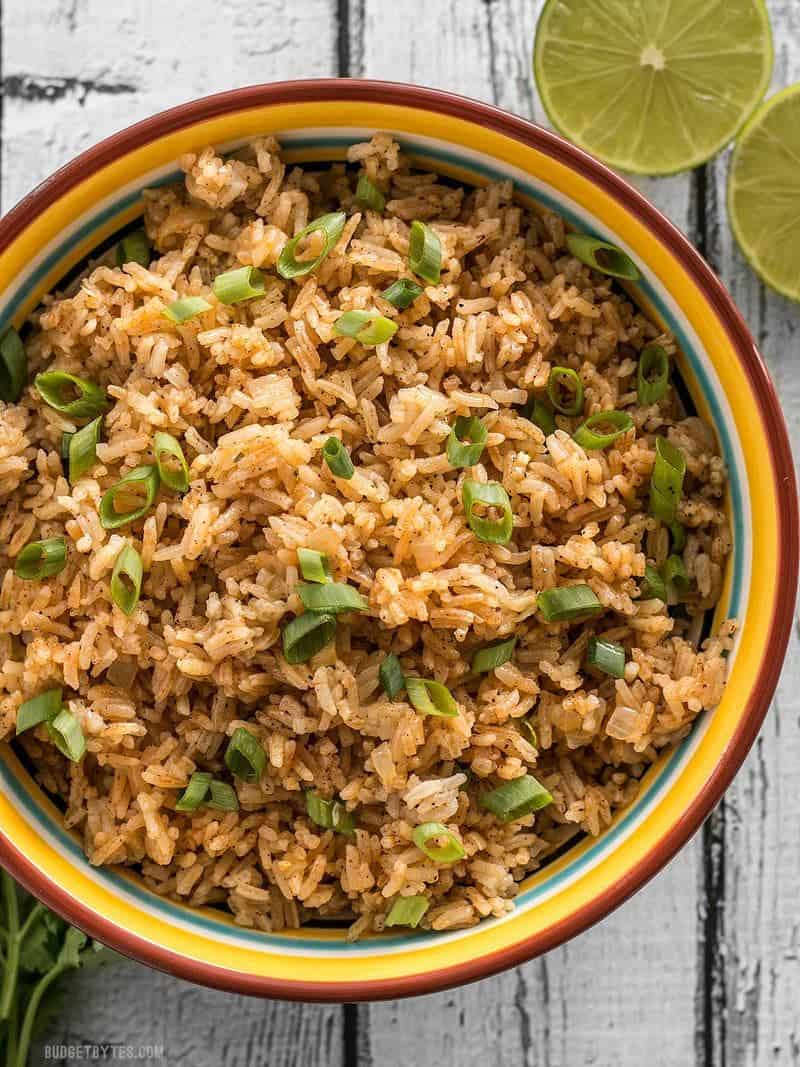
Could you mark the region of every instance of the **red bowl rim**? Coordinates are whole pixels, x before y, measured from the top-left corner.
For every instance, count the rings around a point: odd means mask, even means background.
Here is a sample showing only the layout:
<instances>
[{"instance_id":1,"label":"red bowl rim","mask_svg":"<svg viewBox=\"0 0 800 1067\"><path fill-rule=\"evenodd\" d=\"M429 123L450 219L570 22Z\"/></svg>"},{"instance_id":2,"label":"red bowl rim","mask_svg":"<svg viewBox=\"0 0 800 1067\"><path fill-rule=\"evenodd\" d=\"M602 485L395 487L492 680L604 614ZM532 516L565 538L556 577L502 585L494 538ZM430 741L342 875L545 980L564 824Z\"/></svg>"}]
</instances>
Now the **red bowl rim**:
<instances>
[{"instance_id":1,"label":"red bowl rim","mask_svg":"<svg viewBox=\"0 0 800 1067\"><path fill-rule=\"evenodd\" d=\"M783 416L770 375L741 315L724 286L686 237L630 184L586 152L544 128L486 103L433 88L377 80L328 78L279 82L245 87L197 99L159 113L110 136L65 165L19 202L0 222L0 253L41 212L90 174L156 138L198 122L254 107L328 100L387 103L436 112L471 121L530 146L588 177L648 227L670 250L708 298L728 334L761 409L776 477L780 587L767 643L773 654L764 660L732 740L709 779L684 814L650 852L609 889L578 911L538 934L506 948L454 966L402 978L335 983L279 980L220 968L172 952L121 929L70 896L40 873L0 831L0 863L25 887L66 920L125 955L179 977L228 991L301 1001L342 1002L385 999L429 993L485 977L539 956L579 933L611 912L654 876L695 833L728 786L755 739L777 685L792 624L798 572L798 500L791 450Z\"/></svg>"}]
</instances>

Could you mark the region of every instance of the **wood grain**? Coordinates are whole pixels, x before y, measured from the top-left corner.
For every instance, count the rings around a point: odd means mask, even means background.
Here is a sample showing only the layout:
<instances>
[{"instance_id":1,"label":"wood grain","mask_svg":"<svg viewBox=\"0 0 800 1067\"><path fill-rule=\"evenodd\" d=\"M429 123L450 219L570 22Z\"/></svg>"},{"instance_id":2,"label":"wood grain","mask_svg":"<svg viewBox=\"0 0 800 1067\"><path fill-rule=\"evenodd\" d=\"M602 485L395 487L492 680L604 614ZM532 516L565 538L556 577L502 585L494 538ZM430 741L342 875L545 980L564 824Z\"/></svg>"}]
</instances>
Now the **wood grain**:
<instances>
[{"instance_id":1,"label":"wood grain","mask_svg":"<svg viewBox=\"0 0 800 1067\"><path fill-rule=\"evenodd\" d=\"M164 1044L165 1053L152 1067L388 1067L407 1063L483 1065L488 1061L529 1067L618 1067L777 1067L800 1064L800 908L800 838L792 805L800 792L800 649L795 635L775 704L753 752L720 808L697 838L645 889L602 924L547 957L464 989L409 1001L345 1008L263 1003L197 988L130 963L79 978L69 1013L45 1035L48 1041ZM204 93L258 81L330 74L379 77L439 86L545 121L529 69L538 0L258 0L2 0L2 207L7 208L55 167L101 137L157 110ZM794 369L798 308L764 290L738 255L726 224L724 202L727 156L699 172L668 179L636 180L643 192L700 246L721 273L760 342L780 391L794 443L800 443L800 377ZM769 0L777 51L774 88L800 77L800 2Z\"/></svg>"}]
</instances>

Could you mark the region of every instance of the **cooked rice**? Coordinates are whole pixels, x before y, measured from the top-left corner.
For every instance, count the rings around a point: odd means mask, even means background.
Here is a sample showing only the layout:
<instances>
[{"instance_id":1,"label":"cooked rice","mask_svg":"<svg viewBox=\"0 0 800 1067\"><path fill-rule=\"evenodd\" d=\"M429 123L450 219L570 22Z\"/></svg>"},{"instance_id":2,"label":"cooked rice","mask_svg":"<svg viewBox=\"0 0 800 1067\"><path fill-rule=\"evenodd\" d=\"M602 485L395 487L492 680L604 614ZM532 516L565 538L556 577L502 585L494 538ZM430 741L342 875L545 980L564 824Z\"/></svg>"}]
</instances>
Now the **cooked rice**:
<instances>
[{"instance_id":1,"label":"cooked rice","mask_svg":"<svg viewBox=\"0 0 800 1067\"><path fill-rule=\"evenodd\" d=\"M271 137L226 160L209 148L181 159L186 184L144 193L145 224L158 255L149 268L98 261L67 293L46 297L27 345L33 371L54 365L100 382L113 400L95 468L70 487L58 456L62 432L76 428L27 389L19 405L0 406L0 739L11 735L20 703L58 683L89 739L82 763L66 762L41 726L20 741L42 784L65 802L65 824L80 833L91 864L129 864L158 893L197 905L222 905L244 926L276 931L319 918L349 920L351 938L380 929L395 895L424 893L432 904L421 925L438 930L466 927L509 910L520 880L580 832L597 835L636 794L643 772L721 698L732 625L697 648L700 620L718 599L731 538L722 502L727 476L711 429L682 410L675 390L650 408L637 405L637 355L648 341L675 346L613 283L565 253L564 221L547 211L532 213L515 202L510 181L470 190L413 170L388 135L351 147L348 162L317 171L285 165ZM307 664L289 666L281 655L281 628L299 609L297 547L326 551L338 580L352 583L369 600L369 615L340 616L336 641ZM647 513L655 434L667 435L687 456L688 473L679 515L688 532L683 556L692 585L682 612L639 594L646 561L660 564L668 551L667 531ZM509 546L482 544L466 526L459 493L466 472L449 468L444 443L458 414L478 414L490 435L473 478L501 480L511 497L516 525ZM563 418L548 439L517 410L532 390L542 390L554 362L574 367L584 380L587 413L614 407L629 411L636 428L605 451L587 453L570 438L578 420ZM160 428L183 440L192 484L183 499L163 489L149 517L116 534L103 530L96 511L103 492L135 465L152 462L151 437ZM240 724L256 734L268 755L267 769L256 785L235 781L240 811L176 813L175 802L196 768L226 775L222 758L228 738ZM351 214L341 240L315 274L288 283L273 270L288 237L337 204ZM400 313L378 295L406 269L411 220L426 220L442 238L443 279ZM400 654L406 673L437 678L455 693L458 718L421 717L403 696L389 701L379 684L378 667L389 649ZM528 772L551 790L553 805L505 826L477 805L482 790ZM589 623L546 625L535 608L539 590L580 581L590 584L606 610ZM69 539L69 563L61 575L39 583L19 580L9 567L28 540L59 535ZM130 619L112 604L109 585L114 560L126 539L140 550L146 570L142 598ZM342 309L376 307L401 327L392 341L370 349L332 332ZM264 296L232 308L216 301L210 284L217 273L243 263L266 269ZM462 841L467 857L451 866L430 861L412 842L412 829L425 821L441 821ZM306 816L305 789L344 800L358 826L353 837L322 830ZM584 650L592 633L625 644L628 663L622 680L586 673ZM468 676L473 650L512 632L518 639L514 660L473 682ZM331 432L343 438L357 469L351 482L333 478L320 453ZM188 294L205 296L213 310L178 326L162 317L164 305ZM387 192L384 215L359 212L353 197L359 169ZM537 748L518 727L527 716L535 725Z\"/></svg>"}]
</instances>

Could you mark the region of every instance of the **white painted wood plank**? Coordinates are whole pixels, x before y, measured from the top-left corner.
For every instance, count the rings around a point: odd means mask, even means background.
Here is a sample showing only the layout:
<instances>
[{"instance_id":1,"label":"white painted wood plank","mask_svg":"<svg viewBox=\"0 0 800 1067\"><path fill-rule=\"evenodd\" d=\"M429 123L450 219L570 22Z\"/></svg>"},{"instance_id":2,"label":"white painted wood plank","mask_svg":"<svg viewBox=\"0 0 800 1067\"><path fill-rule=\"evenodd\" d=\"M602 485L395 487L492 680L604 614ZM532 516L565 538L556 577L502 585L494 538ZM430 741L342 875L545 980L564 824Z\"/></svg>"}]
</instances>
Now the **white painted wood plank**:
<instances>
[{"instance_id":1,"label":"white painted wood plank","mask_svg":"<svg viewBox=\"0 0 800 1067\"><path fill-rule=\"evenodd\" d=\"M470 987L409 1002L395 1002L362 1009L359 1015L371 1064L459 1062L469 1067L485 1064L488 1049L500 1064L580 1064L612 1062L639 1067L644 1059L653 1067L666 1067L693 1062L697 939L697 882L701 848L694 842L673 865L632 901L598 927L545 958ZM418 2L392 14L384 3L366 0L362 26L363 42L350 45L365 74L420 82L485 99L542 123L546 120L534 88L530 60L534 30L541 4L525 0L464 0L456 5ZM692 184L689 176L660 183L648 182L643 190L683 229L690 227ZM654 1033L668 1035L669 1041L653 1043ZM386 42L396 42L387 53Z\"/></svg>"}]
</instances>

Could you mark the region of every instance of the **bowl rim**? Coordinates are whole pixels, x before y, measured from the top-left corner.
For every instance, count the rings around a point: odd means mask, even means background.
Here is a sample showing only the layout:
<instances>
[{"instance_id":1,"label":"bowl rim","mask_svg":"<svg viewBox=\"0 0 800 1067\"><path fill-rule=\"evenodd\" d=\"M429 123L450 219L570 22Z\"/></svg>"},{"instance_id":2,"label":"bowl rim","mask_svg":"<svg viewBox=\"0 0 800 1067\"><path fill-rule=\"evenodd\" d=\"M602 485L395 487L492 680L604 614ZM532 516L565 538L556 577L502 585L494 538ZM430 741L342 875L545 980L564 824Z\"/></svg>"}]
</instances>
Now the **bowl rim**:
<instances>
[{"instance_id":1,"label":"bowl rim","mask_svg":"<svg viewBox=\"0 0 800 1067\"><path fill-rule=\"evenodd\" d=\"M276 979L212 966L164 948L119 928L69 895L41 872L0 831L0 863L24 886L65 919L124 954L179 977L229 991L294 1000L335 1002L384 999L429 993L492 975L549 951L603 918L652 878L695 833L729 785L757 735L779 679L792 622L798 571L798 499L791 450L784 419L770 375L742 316L719 278L680 230L629 183L585 151L539 125L484 102L442 90L384 80L325 78L275 82L243 87L199 98L150 116L100 141L45 179L0 220L0 254L43 211L90 174L155 139L207 119L274 104L338 101L390 103L471 121L545 153L597 184L660 238L706 296L727 333L763 416L777 484L778 572L782 576L769 629L769 646L774 654L764 658L728 746L694 800L657 844L613 885L582 908L548 928L510 946L440 970L394 978L335 983Z\"/></svg>"}]
</instances>

